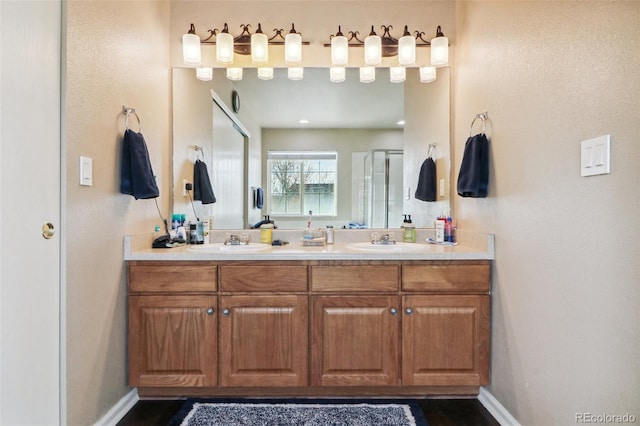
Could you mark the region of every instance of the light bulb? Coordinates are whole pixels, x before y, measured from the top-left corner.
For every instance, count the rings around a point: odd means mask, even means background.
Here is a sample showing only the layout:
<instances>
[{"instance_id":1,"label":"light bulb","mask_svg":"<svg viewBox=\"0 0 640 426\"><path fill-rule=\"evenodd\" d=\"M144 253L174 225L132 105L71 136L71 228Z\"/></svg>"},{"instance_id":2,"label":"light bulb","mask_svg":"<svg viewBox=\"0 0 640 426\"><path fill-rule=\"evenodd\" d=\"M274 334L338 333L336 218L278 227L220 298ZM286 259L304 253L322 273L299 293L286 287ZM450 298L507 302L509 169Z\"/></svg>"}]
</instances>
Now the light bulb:
<instances>
[{"instance_id":1,"label":"light bulb","mask_svg":"<svg viewBox=\"0 0 640 426\"><path fill-rule=\"evenodd\" d=\"M439 67L448 65L448 39L441 31L441 27L438 25L436 37L431 40L431 66Z\"/></svg>"},{"instance_id":2,"label":"light bulb","mask_svg":"<svg viewBox=\"0 0 640 426\"><path fill-rule=\"evenodd\" d=\"M343 67L331 67L330 70L330 81L333 82L341 82L345 81L346 77L346 69Z\"/></svg>"},{"instance_id":3,"label":"light bulb","mask_svg":"<svg viewBox=\"0 0 640 426\"><path fill-rule=\"evenodd\" d=\"M428 83L432 82L436 80L436 68L433 66L423 66L419 68L420 77L420 81L423 83Z\"/></svg>"},{"instance_id":4,"label":"light bulb","mask_svg":"<svg viewBox=\"0 0 640 426\"><path fill-rule=\"evenodd\" d=\"M243 76L243 68L239 67L228 67L226 73L227 77L229 80L236 81L242 80Z\"/></svg>"}]
</instances>

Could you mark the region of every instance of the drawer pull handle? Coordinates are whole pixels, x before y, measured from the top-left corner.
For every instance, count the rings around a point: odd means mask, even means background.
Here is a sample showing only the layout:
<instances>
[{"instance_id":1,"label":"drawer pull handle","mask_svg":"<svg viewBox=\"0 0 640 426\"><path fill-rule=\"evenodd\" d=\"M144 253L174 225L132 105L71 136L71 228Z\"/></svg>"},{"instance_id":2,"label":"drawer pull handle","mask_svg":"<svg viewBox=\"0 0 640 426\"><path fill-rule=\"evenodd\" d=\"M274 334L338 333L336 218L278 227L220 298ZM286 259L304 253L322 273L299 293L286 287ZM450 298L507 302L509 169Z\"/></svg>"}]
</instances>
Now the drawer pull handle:
<instances>
[{"instance_id":1,"label":"drawer pull handle","mask_svg":"<svg viewBox=\"0 0 640 426\"><path fill-rule=\"evenodd\" d=\"M214 311L214 308L210 307L206 310L207 315L213 315Z\"/></svg>"},{"instance_id":2,"label":"drawer pull handle","mask_svg":"<svg viewBox=\"0 0 640 426\"><path fill-rule=\"evenodd\" d=\"M396 316L398 312L396 308L391 308L390 310L390 314L395 316L395 314Z\"/></svg>"},{"instance_id":3,"label":"drawer pull handle","mask_svg":"<svg viewBox=\"0 0 640 426\"><path fill-rule=\"evenodd\" d=\"M222 312L223 316L229 316L231 312L229 309L224 309Z\"/></svg>"},{"instance_id":4,"label":"drawer pull handle","mask_svg":"<svg viewBox=\"0 0 640 426\"><path fill-rule=\"evenodd\" d=\"M413 309L409 308L407 308L406 307L405 312L408 315L412 315L413 313Z\"/></svg>"}]
</instances>

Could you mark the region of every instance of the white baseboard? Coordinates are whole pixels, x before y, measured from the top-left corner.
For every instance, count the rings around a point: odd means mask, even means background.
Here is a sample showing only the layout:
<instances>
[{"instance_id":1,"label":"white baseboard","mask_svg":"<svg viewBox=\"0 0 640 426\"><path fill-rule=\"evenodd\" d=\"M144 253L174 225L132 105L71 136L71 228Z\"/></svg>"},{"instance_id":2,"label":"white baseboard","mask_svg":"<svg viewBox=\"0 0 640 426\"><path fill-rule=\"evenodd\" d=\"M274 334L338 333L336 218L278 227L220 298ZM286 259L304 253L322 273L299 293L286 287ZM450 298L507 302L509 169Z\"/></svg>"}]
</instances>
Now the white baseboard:
<instances>
[{"instance_id":1,"label":"white baseboard","mask_svg":"<svg viewBox=\"0 0 640 426\"><path fill-rule=\"evenodd\" d=\"M498 422L502 426L521 426L520 424L507 410L490 392L483 387L479 389L478 399L480 402L487 410Z\"/></svg>"},{"instance_id":2,"label":"white baseboard","mask_svg":"<svg viewBox=\"0 0 640 426\"><path fill-rule=\"evenodd\" d=\"M117 424L131 409L139 400L137 388L134 388L122 398L102 417L94 423L94 426L113 426Z\"/></svg>"}]
</instances>

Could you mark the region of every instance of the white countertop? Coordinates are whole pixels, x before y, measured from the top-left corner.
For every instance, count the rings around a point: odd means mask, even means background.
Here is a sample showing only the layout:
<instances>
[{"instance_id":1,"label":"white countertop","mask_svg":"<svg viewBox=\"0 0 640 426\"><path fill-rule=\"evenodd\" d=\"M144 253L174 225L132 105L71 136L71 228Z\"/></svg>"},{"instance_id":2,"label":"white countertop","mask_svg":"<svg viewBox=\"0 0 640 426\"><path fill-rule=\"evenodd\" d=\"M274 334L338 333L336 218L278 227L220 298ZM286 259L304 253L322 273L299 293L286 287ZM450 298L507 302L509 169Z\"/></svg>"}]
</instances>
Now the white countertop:
<instances>
[{"instance_id":1,"label":"white countertop","mask_svg":"<svg viewBox=\"0 0 640 426\"><path fill-rule=\"evenodd\" d=\"M302 231L274 231L274 238L290 241L288 245L280 246L264 245L258 242L250 242L249 246L257 251L216 250L223 238L221 230L211 236L212 245L186 246L163 249L151 249L152 234L145 234L125 236L124 245L124 260L175 261L204 261L208 260L221 261L247 260L258 261L281 260L491 260L495 259L494 246L494 236L490 234L481 234L458 230L458 246L428 244L425 240L432 235L432 230L418 230L416 241L408 251L395 251L360 249L354 248L354 243L367 241L370 230L337 230L335 234L335 244L315 247L311 246L303 246L300 237ZM236 231L239 232L249 232L252 241L259 241L258 231ZM398 230L393 230L397 237L401 236Z\"/></svg>"}]
</instances>

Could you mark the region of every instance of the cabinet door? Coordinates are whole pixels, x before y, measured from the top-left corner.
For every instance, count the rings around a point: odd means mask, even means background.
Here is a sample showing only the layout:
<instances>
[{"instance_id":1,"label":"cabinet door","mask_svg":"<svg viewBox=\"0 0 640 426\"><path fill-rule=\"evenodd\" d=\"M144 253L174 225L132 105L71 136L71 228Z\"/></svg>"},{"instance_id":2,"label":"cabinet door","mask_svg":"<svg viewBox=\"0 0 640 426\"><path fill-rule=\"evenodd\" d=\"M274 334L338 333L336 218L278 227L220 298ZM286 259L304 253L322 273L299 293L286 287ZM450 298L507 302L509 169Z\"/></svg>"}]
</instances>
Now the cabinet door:
<instances>
[{"instance_id":1,"label":"cabinet door","mask_svg":"<svg viewBox=\"0 0 640 426\"><path fill-rule=\"evenodd\" d=\"M195 296L167 295L129 296L129 385L134 386L186 387L203 386L215 386L217 382L217 318L215 314L216 296L201 295Z\"/></svg>"},{"instance_id":2,"label":"cabinet door","mask_svg":"<svg viewBox=\"0 0 640 426\"><path fill-rule=\"evenodd\" d=\"M398 360L399 333L398 296L339 296L312 296L312 385L317 386L355 386L398 385L399 358Z\"/></svg>"},{"instance_id":3,"label":"cabinet door","mask_svg":"<svg viewBox=\"0 0 640 426\"><path fill-rule=\"evenodd\" d=\"M402 345L403 385L415 385L476 386L489 384L490 319L489 314L490 300L488 295L449 295L419 296L403 296Z\"/></svg>"},{"instance_id":4,"label":"cabinet door","mask_svg":"<svg viewBox=\"0 0 640 426\"><path fill-rule=\"evenodd\" d=\"M308 386L308 297L300 295L254 295L244 296L221 296L220 343L221 386Z\"/></svg>"}]
</instances>

